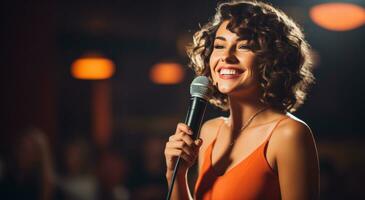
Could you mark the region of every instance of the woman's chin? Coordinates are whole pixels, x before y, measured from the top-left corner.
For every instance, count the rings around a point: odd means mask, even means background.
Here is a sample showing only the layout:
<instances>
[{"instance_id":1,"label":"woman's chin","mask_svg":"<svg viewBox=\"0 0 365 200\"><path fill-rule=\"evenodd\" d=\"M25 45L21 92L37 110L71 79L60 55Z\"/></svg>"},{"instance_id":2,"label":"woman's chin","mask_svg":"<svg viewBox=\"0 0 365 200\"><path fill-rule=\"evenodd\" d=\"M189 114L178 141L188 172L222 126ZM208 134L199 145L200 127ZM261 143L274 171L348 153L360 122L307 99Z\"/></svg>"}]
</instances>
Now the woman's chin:
<instances>
[{"instance_id":1,"label":"woman's chin","mask_svg":"<svg viewBox=\"0 0 365 200\"><path fill-rule=\"evenodd\" d=\"M219 92L228 96L240 96L245 95L243 96L254 93L255 88L248 88L242 85L240 86L231 86L233 85L227 86L223 85L219 85L218 88Z\"/></svg>"},{"instance_id":2,"label":"woman's chin","mask_svg":"<svg viewBox=\"0 0 365 200\"><path fill-rule=\"evenodd\" d=\"M219 92L226 95L230 94L233 90L233 89L234 88L230 87L219 86L218 88Z\"/></svg>"}]
</instances>

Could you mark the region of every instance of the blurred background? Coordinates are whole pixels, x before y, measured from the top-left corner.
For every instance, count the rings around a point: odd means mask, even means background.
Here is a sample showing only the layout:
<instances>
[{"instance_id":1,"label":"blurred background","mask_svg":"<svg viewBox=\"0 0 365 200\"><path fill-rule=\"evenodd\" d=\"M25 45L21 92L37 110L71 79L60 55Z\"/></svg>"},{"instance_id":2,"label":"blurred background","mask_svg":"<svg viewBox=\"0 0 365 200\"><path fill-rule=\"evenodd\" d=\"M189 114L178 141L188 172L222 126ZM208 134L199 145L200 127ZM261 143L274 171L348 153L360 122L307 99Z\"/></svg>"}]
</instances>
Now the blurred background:
<instances>
[{"instance_id":1,"label":"blurred background","mask_svg":"<svg viewBox=\"0 0 365 200\"><path fill-rule=\"evenodd\" d=\"M166 194L165 168L163 153L164 145L170 134L174 133L176 123L183 121L188 107L189 97L189 85L193 78L193 73L187 66L188 60L184 50L186 45L191 42L192 34L214 14L217 1L209 0L169 0L141 1L121 0L87 1L79 0L67 1L45 0L41 1L5 1L1 3L1 61L1 94L2 128L0 138L0 199L163 199ZM304 28L307 39L312 46L315 59L315 75L317 80L305 104L294 114L308 123L311 127L318 145L321 168L321 199L364 199L362 183L365 178L365 140L363 128L364 94L365 52L365 2L360 0L339 1L311 0L307 1L271 0L272 4L282 9ZM209 106L205 119L224 114L219 109Z\"/></svg>"}]
</instances>

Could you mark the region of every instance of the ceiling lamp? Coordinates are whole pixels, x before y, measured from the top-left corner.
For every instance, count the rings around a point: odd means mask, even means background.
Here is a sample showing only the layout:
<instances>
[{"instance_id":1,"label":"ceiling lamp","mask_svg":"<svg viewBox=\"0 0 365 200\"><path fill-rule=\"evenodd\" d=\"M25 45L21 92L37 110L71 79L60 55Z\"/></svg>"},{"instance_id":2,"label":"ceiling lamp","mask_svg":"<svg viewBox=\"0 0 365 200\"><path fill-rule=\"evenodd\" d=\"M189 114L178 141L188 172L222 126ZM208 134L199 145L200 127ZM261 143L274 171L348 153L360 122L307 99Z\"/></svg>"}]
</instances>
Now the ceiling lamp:
<instances>
[{"instance_id":1,"label":"ceiling lamp","mask_svg":"<svg viewBox=\"0 0 365 200\"><path fill-rule=\"evenodd\" d=\"M346 3L326 3L313 6L310 11L310 16L313 21L318 25L326 29L336 31L345 31L354 29L360 27L365 24L365 9L362 7L354 4Z\"/></svg>"},{"instance_id":2,"label":"ceiling lamp","mask_svg":"<svg viewBox=\"0 0 365 200\"><path fill-rule=\"evenodd\" d=\"M183 79L185 74L183 69L181 65L179 63L169 62L162 62L153 66L150 72L150 77L153 82L157 84L168 84L166 85L176 84L180 83Z\"/></svg>"},{"instance_id":3,"label":"ceiling lamp","mask_svg":"<svg viewBox=\"0 0 365 200\"><path fill-rule=\"evenodd\" d=\"M85 56L87 57L82 57L76 60L72 63L71 72L71 73L74 78L88 80L98 80L107 79L111 77L114 73L115 71L115 66L113 62L109 59L101 56Z\"/></svg>"}]
</instances>

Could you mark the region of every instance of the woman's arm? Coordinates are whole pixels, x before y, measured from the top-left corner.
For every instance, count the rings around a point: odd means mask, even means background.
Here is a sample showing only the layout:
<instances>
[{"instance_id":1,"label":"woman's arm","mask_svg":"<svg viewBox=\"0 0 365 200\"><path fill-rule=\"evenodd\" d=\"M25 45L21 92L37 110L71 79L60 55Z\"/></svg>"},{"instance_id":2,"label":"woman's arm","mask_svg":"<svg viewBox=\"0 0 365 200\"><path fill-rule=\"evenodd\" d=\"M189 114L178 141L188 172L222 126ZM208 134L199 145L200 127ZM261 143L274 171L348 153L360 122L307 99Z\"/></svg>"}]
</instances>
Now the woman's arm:
<instances>
[{"instance_id":1,"label":"woman's arm","mask_svg":"<svg viewBox=\"0 0 365 200\"><path fill-rule=\"evenodd\" d=\"M171 196L171 200L191 200L193 199L189 190L189 188L187 184L187 171L183 172L180 172L177 176L175 181L173 190ZM168 172L167 174L166 172L166 176L169 189L171 186L171 184L172 172Z\"/></svg>"},{"instance_id":2,"label":"woman's arm","mask_svg":"<svg viewBox=\"0 0 365 200\"><path fill-rule=\"evenodd\" d=\"M302 122L296 120L290 119L284 121L278 128L272 142L274 147L274 152L276 159L276 164L278 171L282 200L310 200L319 199L319 167L317 150L313 136L309 127Z\"/></svg>"},{"instance_id":3,"label":"woman's arm","mask_svg":"<svg viewBox=\"0 0 365 200\"><path fill-rule=\"evenodd\" d=\"M169 188L171 185L171 180L173 172L173 169L177 155L181 154L184 161L183 162L175 181L173 191L171 195L172 200L180 199L185 200L189 199L193 199L193 195L190 191L188 185L187 177L188 169L196 162L196 158L198 155L198 170L199 170L204 158L204 153L207 147L215 137L215 133L219 124L221 123L222 118L217 118L206 121L201 128L200 135L200 140L193 141L190 137L191 133L189 133L189 127L184 124L178 124L175 134L169 138L169 142L166 143L165 151L165 155L167 168L166 176ZM188 156L189 152L192 156Z\"/></svg>"},{"instance_id":4,"label":"woman's arm","mask_svg":"<svg viewBox=\"0 0 365 200\"><path fill-rule=\"evenodd\" d=\"M165 157L167 169L166 173L166 177L168 184L168 188L170 188L172 183L171 181L175 165L179 156L181 157L181 161L174 185L174 187L171 196L171 200L183 200L192 199L187 183L187 174L188 170L195 162L198 155L198 151L201 144L201 140L197 140L193 141L191 129L185 124L179 123L177 126L175 134L169 137L169 141L166 143L165 150Z\"/></svg>"}]
</instances>

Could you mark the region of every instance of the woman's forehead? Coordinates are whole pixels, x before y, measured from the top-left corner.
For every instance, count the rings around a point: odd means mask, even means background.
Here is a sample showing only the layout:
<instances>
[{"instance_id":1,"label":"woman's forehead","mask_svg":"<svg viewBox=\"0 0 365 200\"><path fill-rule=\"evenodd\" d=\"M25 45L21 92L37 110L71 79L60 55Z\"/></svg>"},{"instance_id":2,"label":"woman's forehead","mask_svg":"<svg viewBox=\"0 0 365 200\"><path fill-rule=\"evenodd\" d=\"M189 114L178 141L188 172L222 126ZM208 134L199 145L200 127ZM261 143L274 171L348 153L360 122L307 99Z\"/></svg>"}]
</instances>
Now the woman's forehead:
<instances>
[{"instance_id":1,"label":"woman's forehead","mask_svg":"<svg viewBox=\"0 0 365 200\"><path fill-rule=\"evenodd\" d=\"M251 41L253 38L253 32L249 29L247 28L243 28L246 26L242 26L236 27L238 25L233 25L233 28L230 20L224 20L219 26L215 34L215 39L220 38L218 37L223 37L230 40Z\"/></svg>"},{"instance_id":2,"label":"woman's forehead","mask_svg":"<svg viewBox=\"0 0 365 200\"><path fill-rule=\"evenodd\" d=\"M227 40L228 39L236 39L240 37L235 33L231 32L228 28L227 30L227 26L229 22L230 21L224 21L219 27L216 33L216 39L220 38L224 39L223 38Z\"/></svg>"},{"instance_id":3,"label":"woman's forehead","mask_svg":"<svg viewBox=\"0 0 365 200\"><path fill-rule=\"evenodd\" d=\"M248 40L235 33L230 31L227 27L228 22L225 22L221 24L217 31L214 39L216 40L227 41L246 41Z\"/></svg>"}]
</instances>

